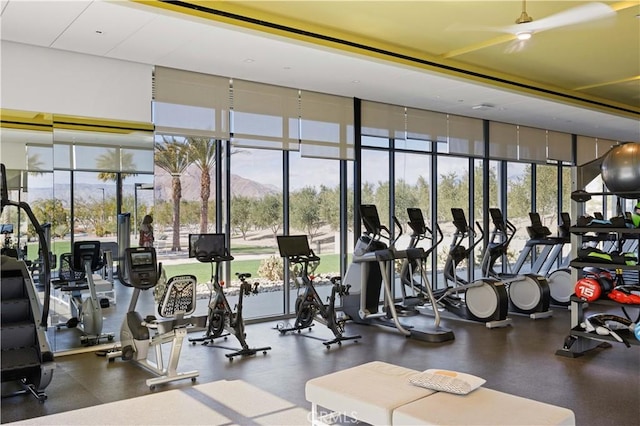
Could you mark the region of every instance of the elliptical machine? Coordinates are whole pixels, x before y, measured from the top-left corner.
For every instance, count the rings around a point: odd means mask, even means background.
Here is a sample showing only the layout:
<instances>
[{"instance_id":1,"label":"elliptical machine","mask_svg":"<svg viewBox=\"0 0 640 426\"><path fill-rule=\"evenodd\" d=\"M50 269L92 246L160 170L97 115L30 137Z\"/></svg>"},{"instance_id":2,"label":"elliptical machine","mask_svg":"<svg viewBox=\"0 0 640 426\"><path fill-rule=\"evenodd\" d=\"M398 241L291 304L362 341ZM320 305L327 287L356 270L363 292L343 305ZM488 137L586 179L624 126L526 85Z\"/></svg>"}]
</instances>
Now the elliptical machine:
<instances>
[{"instance_id":1,"label":"elliptical machine","mask_svg":"<svg viewBox=\"0 0 640 426\"><path fill-rule=\"evenodd\" d=\"M506 256L509 245L515 235L516 229L512 223L504 218L500 209L491 207L489 211L494 227L489 242L485 250L481 265L483 274L487 277L491 277L500 280L507 286L510 304L510 312L518 314L527 315L532 319L538 319L551 317L553 313L549 308L551 297L548 283L545 277L535 274L520 274L508 272L498 272L494 269L496 261Z\"/></svg>"},{"instance_id":2,"label":"elliptical machine","mask_svg":"<svg viewBox=\"0 0 640 426\"><path fill-rule=\"evenodd\" d=\"M445 263L443 273L446 286L442 289L435 288L433 292L439 305L447 311L453 314L459 319L476 322L484 323L487 328L496 328L511 325L512 321L508 316L509 299L505 284L494 278L486 277L470 282L457 274L458 266L463 262L469 259L477 245L483 241L484 234L478 223L479 234L468 223L463 210L459 208L452 208L453 223L456 228ZM416 214L411 225L413 231L412 240L418 241L428 229L424 224L424 220L420 221ZM463 244L471 238L471 245L467 248ZM437 231L441 233L439 226Z\"/></svg>"},{"instance_id":3,"label":"elliptical machine","mask_svg":"<svg viewBox=\"0 0 640 426\"><path fill-rule=\"evenodd\" d=\"M217 345L210 346L234 351L225 355L231 362L235 356L250 356L260 352L266 354L271 347L250 348L245 340L246 336L244 321L242 316L243 304L243 296L252 294L252 285L245 281L249 274L241 274L241 285L238 302L235 313L231 308L223 289L219 276L222 263L230 261L235 258L229 254L225 239L225 234L189 234L189 257L194 257L200 262L211 264L211 294L209 304L207 321L208 321L206 334L199 338L188 338L192 344L199 342L207 346L220 336L226 340L227 336L233 335L241 345L240 349L229 348Z\"/></svg>"},{"instance_id":4,"label":"elliptical machine","mask_svg":"<svg viewBox=\"0 0 640 426\"><path fill-rule=\"evenodd\" d=\"M331 277L332 286L331 294L326 305L322 300L308 274L309 264L313 262L319 262L320 258L310 249L306 235L295 235L291 236L276 236L281 257L288 259L290 263L301 265L296 279L302 291L298 293L295 304L296 318L292 327L278 326L277 330L283 335L292 331L300 331L305 328L311 329L314 320L319 313L323 323L334 333L334 339L322 341L328 350L334 344L341 346L343 341L350 340L357 342L361 335L343 336L345 320L339 320L335 311L336 295L343 297L349 294L349 286L343 286L339 277Z\"/></svg>"},{"instance_id":5,"label":"elliptical machine","mask_svg":"<svg viewBox=\"0 0 640 426\"><path fill-rule=\"evenodd\" d=\"M551 304L557 306L569 306L570 298L574 293L574 282L571 277L571 273L568 267L569 257L562 259L562 251L565 244L570 244L570 216L566 212L561 214L562 223L558 226L559 234L553 237L550 229L542 224L539 214L535 212L529 212L531 226L527 227L527 232L530 237L513 267L513 273L519 274L526 261L538 247L543 247L528 272L546 277L550 289ZM556 267L560 260L560 267Z\"/></svg>"},{"instance_id":6,"label":"elliptical machine","mask_svg":"<svg viewBox=\"0 0 640 426\"><path fill-rule=\"evenodd\" d=\"M155 287L161 274L162 265L157 263L155 248L150 247L139 247L135 248L126 248L124 259L121 259L120 281L125 285L134 289L128 310L120 331L121 349L106 353L107 358L110 362L119 357L126 361L132 361L158 376L145 381L152 391L156 385L189 378L194 383L199 374L197 370L178 373L177 369L183 341L190 326L203 327L205 322L197 318L185 318L196 310L196 277L192 275L174 276L167 282L161 302L158 307L158 313L165 320L159 320L151 315L144 318L135 310L141 292ZM171 344L169 361L165 367L163 360L163 346L166 342ZM155 361L148 359L150 347L154 349Z\"/></svg>"},{"instance_id":7,"label":"elliptical machine","mask_svg":"<svg viewBox=\"0 0 640 426\"><path fill-rule=\"evenodd\" d=\"M439 343L455 339L453 332L440 326L440 318L435 299L431 294L429 298L432 304L435 322L424 330L418 330L414 327L405 325L400 322L393 292L392 277L395 273L394 264L396 260L407 260L410 265L415 262L424 263L428 255L423 248L411 248L401 251L395 249L395 243L402 234L402 227L397 218L393 217L394 223L399 231L396 238L392 238L390 229L380 223L376 205L361 205L359 210L366 231L358 240L354 249L352 262L349 266L343 282L350 287L350 294L343 297L343 310L355 323L391 327L395 327L403 336L433 343ZM425 283L427 280L424 265L420 268ZM381 312L379 309L381 295L383 299ZM426 291L430 293L430 286L425 286ZM413 272L409 271L409 276L413 276ZM382 239L387 240L387 245Z\"/></svg>"}]
</instances>

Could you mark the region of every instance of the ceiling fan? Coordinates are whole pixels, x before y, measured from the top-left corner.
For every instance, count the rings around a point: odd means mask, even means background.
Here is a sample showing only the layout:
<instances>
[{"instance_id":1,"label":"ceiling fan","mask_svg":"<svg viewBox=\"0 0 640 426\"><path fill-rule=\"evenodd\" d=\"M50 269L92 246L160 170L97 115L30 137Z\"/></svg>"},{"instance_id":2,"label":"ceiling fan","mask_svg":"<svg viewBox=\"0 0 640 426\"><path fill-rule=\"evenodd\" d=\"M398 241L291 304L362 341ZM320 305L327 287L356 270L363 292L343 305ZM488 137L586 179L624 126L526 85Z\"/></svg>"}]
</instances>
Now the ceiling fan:
<instances>
[{"instance_id":1,"label":"ceiling fan","mask_svg":"<svg viewBox=\"0 0 640 426\"><path fill-rule=\"evenodd\" d=\"M531 38L533 34L547 30L579 24L610 17L615 15L615 10L606 4L598 2L592 2L574 7L538 20L534 20L527 12L526 7L526 0L522 0L522 13L515 21L515 25L511 25L503 28L496 28L497 31L514 34L520 40L527 40Z\"/></svg>"}]
</instances>

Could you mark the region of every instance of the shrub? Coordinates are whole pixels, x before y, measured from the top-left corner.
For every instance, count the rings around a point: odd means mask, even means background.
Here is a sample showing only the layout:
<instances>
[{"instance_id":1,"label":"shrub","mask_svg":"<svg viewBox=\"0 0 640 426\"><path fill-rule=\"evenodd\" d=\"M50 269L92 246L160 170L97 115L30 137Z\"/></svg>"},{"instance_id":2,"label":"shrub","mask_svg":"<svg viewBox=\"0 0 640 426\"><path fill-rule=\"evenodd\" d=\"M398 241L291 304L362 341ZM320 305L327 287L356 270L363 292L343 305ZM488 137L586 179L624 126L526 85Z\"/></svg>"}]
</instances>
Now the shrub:
<instances>
[{"instance_id":1,"label":"shrub","mask_svg":"<svg viewBox=\"0 0 640 426\"><path fill-rule=\"evenodd\" d=\"M283 268L284 266L282 257L277 256L273 255L269 257L262 260L259 267L257 272L259 277L265 278L271 281L282 281L284 277L283 274Z\"/></svg>"}]
</instances>

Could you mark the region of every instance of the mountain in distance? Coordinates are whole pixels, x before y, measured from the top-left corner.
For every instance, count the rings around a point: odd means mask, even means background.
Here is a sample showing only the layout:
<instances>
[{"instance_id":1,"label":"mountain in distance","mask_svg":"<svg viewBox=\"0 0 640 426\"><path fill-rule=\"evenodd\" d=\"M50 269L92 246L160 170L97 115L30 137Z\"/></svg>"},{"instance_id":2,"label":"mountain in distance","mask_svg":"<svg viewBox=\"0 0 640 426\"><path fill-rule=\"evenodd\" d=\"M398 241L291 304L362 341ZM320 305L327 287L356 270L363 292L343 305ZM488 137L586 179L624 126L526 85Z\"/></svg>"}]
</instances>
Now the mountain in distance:
<instances>
[{"instance_id":1,"label":"mountain in distance","mask_svg":"<svg viewBox=\"0 0 640 426\"><path fill-rule=\"evenodd\" d=\"M243 196L251 198L260 198L267 194L282 192L273 185L265 185L255 181L233 174L231 174L231 192L232 196ZM187 171L181 179L182 193L182 200L189 201L200 201L200 171ZM155 179L155 195L156 199L171 200L172 194L172 177L166 172L156 170ZM215 199L215 181L212 175L211 186L211 195L210 200Z\"/></svg>"},{"instance_id":2,"label":"mountain in distance","mask_svg":"<svg viewBox=\"0 0 640 426\"><path fill-rule=\"evenodd\" d=\"M232 174L231 179L231 194L254 198L260 198L266 194L282 192L273 185L267 185ZM172 176L161 170L156 172L154 184L154 191L137 190L138 202L150 203L153 196L157 200L172 200ZM76 182L74 194L77 199L101 201L104 188L104 195L106 199L113 199L115 195L115 182L95 183L82 183ZM30 187L27 193L27 202L31 203L35 201L54 197L67 205L71 197L70 184L55 183L53 192L51 188L35 187ZM182 200L189 201L200 201L200 181L199 172L188 173L181 179L182 187ZM123 183L125 195L134 193L133 183L136 177L128 177ZM215 200L215 182L212 177L210 200Z\"/></svg>"}]
</instances>

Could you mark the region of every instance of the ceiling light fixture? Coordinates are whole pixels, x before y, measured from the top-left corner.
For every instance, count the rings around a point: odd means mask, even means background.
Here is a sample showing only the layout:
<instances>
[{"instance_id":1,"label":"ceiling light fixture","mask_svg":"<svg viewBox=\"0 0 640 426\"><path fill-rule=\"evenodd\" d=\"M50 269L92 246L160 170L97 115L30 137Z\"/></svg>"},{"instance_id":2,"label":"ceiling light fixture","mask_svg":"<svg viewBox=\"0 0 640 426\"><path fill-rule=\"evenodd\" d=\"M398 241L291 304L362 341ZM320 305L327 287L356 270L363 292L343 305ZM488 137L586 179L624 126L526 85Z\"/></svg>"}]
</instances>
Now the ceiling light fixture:
<instances>
[{"instance_id":1,"label":"ceiling light fixture","mask_svg":"<svg viewBox=\"0 0 640 426\"><path fill-rule=\"evenodd\" d=\"M516 19L515 23L518 24L528 23L533 21L533 18L527 14L526 9L526 0L523 0L522 5L522 11L520 17Z\"/></svg>"},{"instance_id":2,"label":"ceiling light fixture","mask_svg":"<svg viewBox=\"0 0 640 426\"><path fill-rule=\"evenodd\" d=\"M516 35L517 39L522 41L529 40L532 36L532 32L530 31L524 31L516 33Z\"/></svg>"},{"instance_id":3,"label":"ceiling light fixture","mask_svg":"<svg viewBox=\"0 0 640 426\"><path fill-rule=\"evenodd\" d=\"M493 109L494 107L494 105L482 103L483 104L480 104L472 106L472 109L475 110L486 110Z\"/></svg>"}]
</instances>

